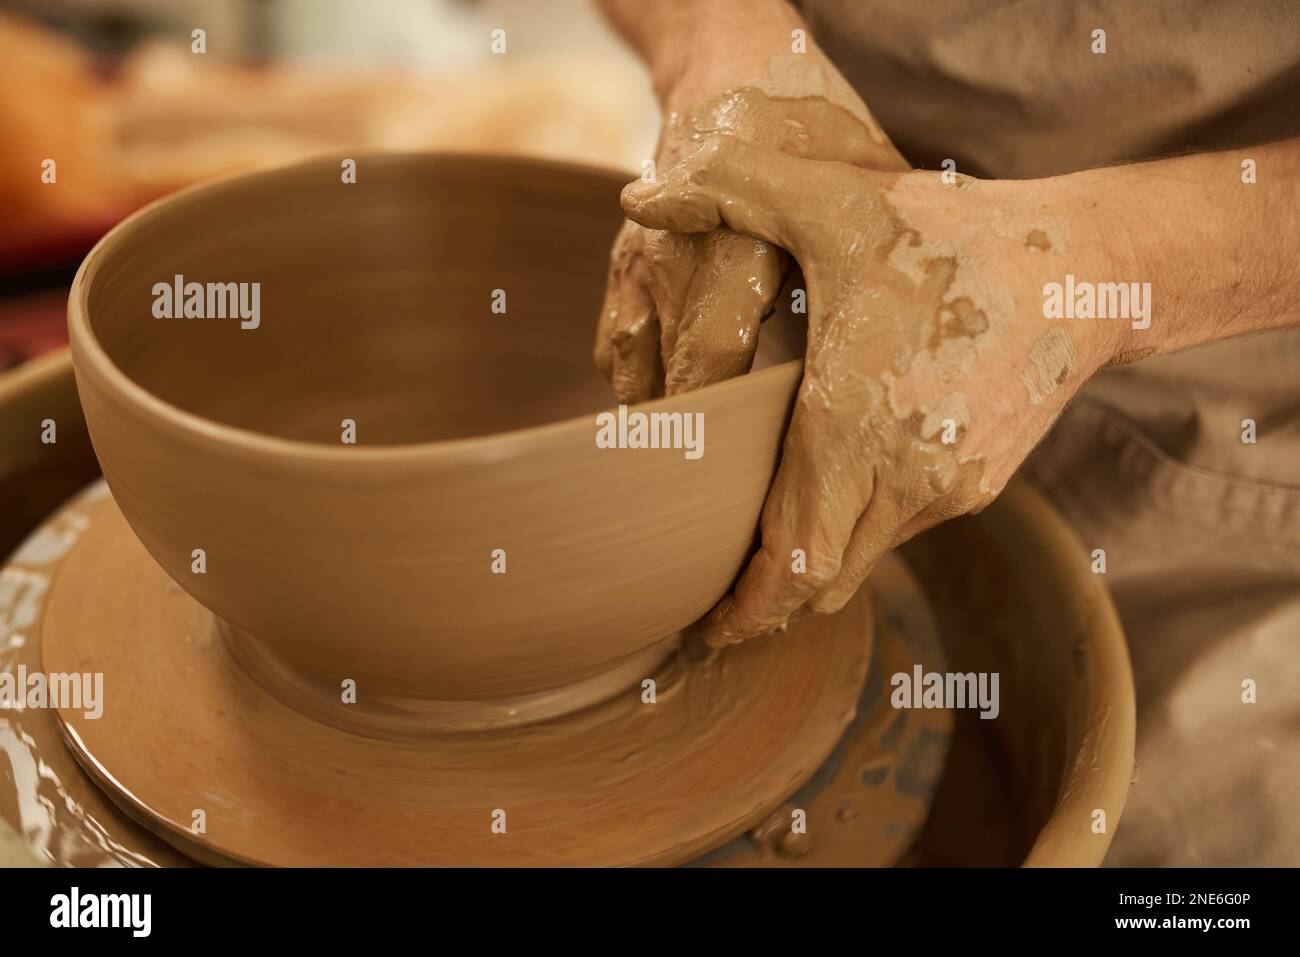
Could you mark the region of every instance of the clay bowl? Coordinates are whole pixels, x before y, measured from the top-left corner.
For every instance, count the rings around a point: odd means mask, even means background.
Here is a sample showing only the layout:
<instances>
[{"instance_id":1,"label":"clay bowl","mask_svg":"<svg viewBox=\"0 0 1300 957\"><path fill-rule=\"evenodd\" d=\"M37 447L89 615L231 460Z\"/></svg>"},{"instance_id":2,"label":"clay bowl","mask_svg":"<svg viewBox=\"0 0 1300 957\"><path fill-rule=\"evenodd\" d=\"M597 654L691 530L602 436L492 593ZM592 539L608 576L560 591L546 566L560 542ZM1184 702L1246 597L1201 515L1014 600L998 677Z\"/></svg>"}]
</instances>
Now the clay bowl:
<instances>
[{"instance_id":1,"label":"clay bowl","mask_svg":"<svg viewBox=\"0 0 1300 957\"><path fill-rule=\"evenodd\" d=\"M151 205L112 230L85 259L70 293L69 324L77 384L94 448L115 499L144 546L176 582L225 623L244 663L300 701L338 702L343 681L354 680L361 700L387 714L458 725L536 719L593 700L644 676L677 632L706 612L732 583L750 548L801 366L789 362L689 395L636 407L641 411L704 413L704 455L692 461L679 449L599 449L595 414L612 403L610 388L587 362L603 285L602 267L621 217L616 196L627 175L532 160L451 155L363 156L355 184L342 184L338 160L323 160L192 188ZM156 286L178 276L197 283L260 283L260 325L244 329L239 319L155 318ZM355 422L356 444L343 443L344 419ZM489 703L489 711L460 712L463 702Z\"/></svg>"}]
</instances>

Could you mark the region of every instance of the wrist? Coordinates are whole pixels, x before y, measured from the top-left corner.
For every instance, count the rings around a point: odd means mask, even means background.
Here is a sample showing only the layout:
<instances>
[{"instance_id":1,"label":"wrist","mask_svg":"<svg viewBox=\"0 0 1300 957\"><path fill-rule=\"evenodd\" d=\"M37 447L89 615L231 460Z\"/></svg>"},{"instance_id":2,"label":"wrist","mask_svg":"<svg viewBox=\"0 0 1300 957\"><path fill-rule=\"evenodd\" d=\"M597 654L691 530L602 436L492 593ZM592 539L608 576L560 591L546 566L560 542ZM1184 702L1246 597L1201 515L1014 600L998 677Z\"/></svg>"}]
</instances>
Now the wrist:
<instances>
[{"instance_id":1,"label":"wrist","mask_svg":"<svg viewBox=\"0 0 1300 957\"><path fill-rule=\"evenodd\" d=\"M1105 366L1131 361L1156 351L1152 346L1152 286L1141 244L1137 242L1121 203L1113 202L1112 184L1103 176L1073 174L1018 184L1026 196L1023 219L1026 245L1041 268L1036 269L1044 318L1064 323L1083 354L1088 375Z\"/></svg>"},{"instance_id":2,"label":"wrist","mask_svg":"<svg viewBox=\"0 0 1300 957\"><path fill-rule=\"evenodd\" d=\"M659 102L665 113L682 109L742 85L768 79L771 58L791 51L793 29L806 29L798 13L784 0L692 0L669 5L660 12L660 25L653 31L655 39L642 49ZM821 55L810 46L808 55Z\"/></svg>"}]
</instances>

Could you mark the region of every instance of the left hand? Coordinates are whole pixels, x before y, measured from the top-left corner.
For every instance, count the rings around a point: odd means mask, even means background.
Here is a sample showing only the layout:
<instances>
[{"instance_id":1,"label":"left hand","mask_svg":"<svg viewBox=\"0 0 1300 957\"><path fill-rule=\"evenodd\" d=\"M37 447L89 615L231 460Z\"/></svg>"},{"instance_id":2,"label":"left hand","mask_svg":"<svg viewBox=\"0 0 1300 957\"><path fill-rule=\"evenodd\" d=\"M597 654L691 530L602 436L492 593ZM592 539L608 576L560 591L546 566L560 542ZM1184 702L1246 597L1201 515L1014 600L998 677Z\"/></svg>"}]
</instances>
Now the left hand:
<instances>
[{"instance_id":1,"label":"left hand","mask_svg":"<svg viewBox=\"0 0 1300 957\"><path fill-rule=\"evenodd\" d=\"M625 222L612 247L605 299L601 309L593 353L596 364L610 380L619 401L629 403L688 391L746 372L753 361L762 322L773 310L790 263L784 253L763 242L722 228L707 235L685 235L647 229L634 222ZM876 169L905 170L908 164L879 129L866 106L821 51L812 46L806 54L772 58L765 48L760 59L785 64L774 76L755 77L745 56L735 63L719 56L717 42L693 54L697 69L708 73L702 78L689 71L676 79L664 104L666 117L656 161L661 168L678 162L708 136L723 131L750 143L821 160L838 160Z\"/></svg>"}]
</instances>

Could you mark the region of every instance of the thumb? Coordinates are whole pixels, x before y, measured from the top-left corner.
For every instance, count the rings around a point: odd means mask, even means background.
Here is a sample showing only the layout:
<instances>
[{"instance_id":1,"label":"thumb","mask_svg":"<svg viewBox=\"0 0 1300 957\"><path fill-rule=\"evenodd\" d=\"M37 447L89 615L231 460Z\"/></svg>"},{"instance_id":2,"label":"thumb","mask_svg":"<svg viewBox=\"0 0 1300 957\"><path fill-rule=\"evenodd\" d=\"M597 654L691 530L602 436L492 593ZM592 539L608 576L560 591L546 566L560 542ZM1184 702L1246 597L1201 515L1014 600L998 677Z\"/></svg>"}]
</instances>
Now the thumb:
<instances>
[{"instance_id":1,"label":"thumb","mask_svg":"<svg viewBox=\"0 0 1300 957\"><path fill-rule=\"evenodd\" d=\"M797 256L798 238L791 226L807 216L798 213L806 198L799 185L807 181L807 161L769 148L752 145L729 135L719 134L707 138L701 147L687 158L663 171L655 182L634 181L622 190L621 203L627 217L645 227L683 233L706 233L725 225L737 232L778 245Z\"/></svg>"}]
</instances>

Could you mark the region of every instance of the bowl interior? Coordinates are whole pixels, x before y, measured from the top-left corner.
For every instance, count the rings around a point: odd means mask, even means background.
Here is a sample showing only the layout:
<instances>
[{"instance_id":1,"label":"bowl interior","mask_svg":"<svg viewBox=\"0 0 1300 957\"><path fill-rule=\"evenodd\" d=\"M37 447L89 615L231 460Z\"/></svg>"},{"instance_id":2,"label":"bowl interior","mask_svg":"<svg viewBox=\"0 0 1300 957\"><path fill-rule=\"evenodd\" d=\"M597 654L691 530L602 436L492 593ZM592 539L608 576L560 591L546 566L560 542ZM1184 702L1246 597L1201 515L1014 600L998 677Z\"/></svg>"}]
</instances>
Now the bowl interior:
<instances>
[{"instance_id":1,"label":"bowl interior","mask_svg":"<svg viewBox=\"0 0 1300 957\"><path fill-rule=\"evenodd\" d=\"M520 158L446 155L408 157L393 155L361 159L356 183L343 184L336 161L318 161L211 185L172 197L126 226L118 242L105 244L87 288L87 313L95 339L126 377L163 401L202 418L268 436L339 445L343 419L356 421L359 444L384 445L418 443L503 432L587 414L612 405L612 392L591 359L611 243L622 221L617 194L631 175ZM756 369L802 356L803 323L782 307L763 329ZM203 316L185 316L196 303Z\"/></svg>"},{"instance_id":2,"label":"bowl interior","mask_svg":"<svg viewBox=\"0 0 1300 957\"><path fill-rule=\"evenodd\" d=\"M567 418L609 405L611 392L590 359L610 242L622 220L616 196L626 176L531 162L448 156L419 164L381 157L360 160L356 184L343 184L336 161L310 163L182 195L128 226L129 240L108 246L89 287L89 317L96 338L119 369L156 397L206 419L272 436L339 445L342 419L354 419L360 444L402 444L485 434ZM174 292L177 276L202 286L203 311L214 315L233 302L225 286L209 296L207 283L244 283L241 318L158 318L154 309L182 311L193 290Z\"/></svg>"}]
</instances>

